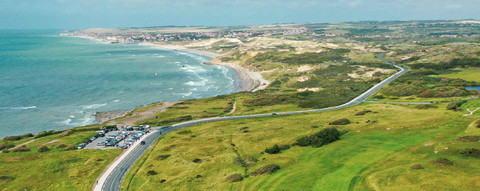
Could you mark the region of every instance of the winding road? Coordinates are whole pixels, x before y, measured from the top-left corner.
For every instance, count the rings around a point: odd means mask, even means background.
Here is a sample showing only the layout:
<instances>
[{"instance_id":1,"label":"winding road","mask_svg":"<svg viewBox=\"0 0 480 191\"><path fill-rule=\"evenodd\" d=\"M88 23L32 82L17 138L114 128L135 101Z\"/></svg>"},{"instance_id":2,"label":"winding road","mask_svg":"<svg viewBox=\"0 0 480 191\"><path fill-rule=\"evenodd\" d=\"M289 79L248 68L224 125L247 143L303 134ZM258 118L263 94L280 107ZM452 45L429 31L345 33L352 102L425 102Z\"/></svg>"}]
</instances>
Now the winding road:
<instances>
[{"instance_id":1,"label":"winding road","mask_svg":"<svg viewBox=\"0 0 480 191\"><path fill-rule=\"evenodd\" d=\"M238 116L218 117L208 118L184 122L165 127L156 127L152 128L152 133L146 135L142 140L146 142L145 146L137 143L132 146L107 168L95 184L93 190L98 191L116 191L120 190L120 185L123 178L127 172L133 165L145 152L148 148L152 146L155 140L165 133L178 129L198 124L219 121L264 117L273 116L279 116L326 111L342 109L345 108L350 107L365 101L369 97L386 85L407 72L408 72L408 68L394 64L381 56L385 53L378 53L376 56L383 61L400 69L400 71L391 76L369 89L365 92L348 102L342 105L326 108L309 110L286 112L272 113L249 115Z\"/></svg>"}]
</instances>

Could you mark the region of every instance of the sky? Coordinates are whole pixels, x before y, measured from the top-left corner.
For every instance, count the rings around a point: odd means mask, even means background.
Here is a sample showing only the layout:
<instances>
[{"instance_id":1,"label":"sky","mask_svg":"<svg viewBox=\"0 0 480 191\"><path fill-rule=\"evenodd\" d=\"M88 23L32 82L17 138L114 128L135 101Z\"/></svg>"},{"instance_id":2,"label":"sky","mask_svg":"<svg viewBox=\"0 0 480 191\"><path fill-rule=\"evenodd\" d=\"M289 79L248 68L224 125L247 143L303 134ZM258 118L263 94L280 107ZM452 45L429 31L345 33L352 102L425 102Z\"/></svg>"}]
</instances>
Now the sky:
<instances>
[{"instance_id":1,"label":"sky","mask_svg":"<svg viewBox=\"0 0 480 191\"><path fill-rule=\"evenodd\" d=\"M0 29L75 29L101 27L138 27L171 25L182 26L213 26L236 25L255 25L279 23L314 23L358 21L411 20L433 20L480 19L480 0L330 0L0 0Z\"/></svg>"}]
</instances>

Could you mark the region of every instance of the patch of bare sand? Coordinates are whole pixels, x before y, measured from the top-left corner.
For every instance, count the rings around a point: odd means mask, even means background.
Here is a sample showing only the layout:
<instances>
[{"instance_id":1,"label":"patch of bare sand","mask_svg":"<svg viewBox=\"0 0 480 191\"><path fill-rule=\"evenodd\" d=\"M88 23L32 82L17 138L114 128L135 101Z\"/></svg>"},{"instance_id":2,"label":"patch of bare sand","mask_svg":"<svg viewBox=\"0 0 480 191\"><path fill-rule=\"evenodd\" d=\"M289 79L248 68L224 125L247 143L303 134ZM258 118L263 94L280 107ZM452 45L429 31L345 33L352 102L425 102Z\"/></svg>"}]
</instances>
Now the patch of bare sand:
<instances>
[{"instance_id":1,"label":"patch of bare sand","mask_svg":"<svg viewBox=\"0 0 480 191\"><path fill-rule=\"evenodd\" d=\"M369 69L372 69L372 71L368 71L362 74L355 73L351 73L347 74L349 77L354 78L366 78L373 77L375 73L379 72L383 74L390 74L395 72L395 70L391 69L374 68L370 68L365 66L357 66L360 68L357 70L361 71L365 71Z\"/></svg>"},{"instance_id":2,"label":"patch of bare sand","mask_svg":"<svg viewBox=\"0 0 480 191\"><path fill-rule=\"evenodd\" d=\"M297 69L297 72L301 73L299 72L305 72L313 69L314 68L308 65L301 65L303 66L299 66Z\"/></svg>"},{"instance_id":3,"label":"patch of bare sand","mask_svg":"<svg viewBox=\"0 0 480 191\"><path fill-rule=\"evenodd\" d=\"M310 77L306 76L300 76L302 77L298 77L297 80L299 82L304 82L310 79Z\"/></svg>"},{"instance_id":4,"label":"patch of bare sand","mask_svg":"<svg viewBox=\"0 0 480 191\"><path fill-rule=\"evenodd\" d=\"M315 87L317 88L301 88L296 90L299 92L311 91L316 92L322 90L322 88Z\"/></svg>"},{"instance_id":5,"label":"patch of bare sand","mask_svg":"<svg viewBox=\"0 0 480 191\"><path fill-rule=\"evenodd\" d=\"M147 110L139 112L133 112L131 116L129 116L122 118L114 119L107 122L108 125L118 125L122 126L123 125L132 126L138 121L145 120L145 119L153 117L158 113L167 111L168 108L180 102L164 102L161 106L148 108Z\"/></svg>"}]
</instances>

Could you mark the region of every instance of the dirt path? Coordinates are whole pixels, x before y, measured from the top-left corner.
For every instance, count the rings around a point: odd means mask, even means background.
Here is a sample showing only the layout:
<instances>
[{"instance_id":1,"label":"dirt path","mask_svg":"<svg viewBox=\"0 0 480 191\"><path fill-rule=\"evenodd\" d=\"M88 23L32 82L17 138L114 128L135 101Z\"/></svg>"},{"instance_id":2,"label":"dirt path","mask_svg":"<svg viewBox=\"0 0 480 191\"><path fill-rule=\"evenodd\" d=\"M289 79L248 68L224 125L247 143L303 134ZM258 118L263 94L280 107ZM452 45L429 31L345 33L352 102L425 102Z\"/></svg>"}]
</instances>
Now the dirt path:
<instances>
[{"instance_id":1,"label":"dirt path","mask_svg":"<svg viewBox=\"0 0 480 191\"><path fill-rule=\"evenodd\" d=\"M468 116L473 115L473 113L480 109L480 107L473 110L473 111L469 109L466 110L471 113L468 114L464 114L463 116Z\"/></svg>"},{"instance_id":2,"label":"dirt path","mask_svg":"<svg viewBox=\"0 0 480 191\"><path fill-rule=\"evenodd\" d=\"M235 112L236 108L237 101L235 101L233 105L233 106L232 110L227 114L233 114Z\"/></svg>"},{"instance_id":3,"label":"dirt path","mask_svg":"<svg viewBox=\"0 0 480 191\"><path fill-rule=\"evenodd\" d=\"M118 119L114 119L108 122L108 125L123 125L132 126L138 121L144 120L151 117L160 112L165 112L170 107L181 102L164 102L163 105L157 107L153 107L141 112L134 112L131 117L120 118Z\"/></svg>"},{"instance_id":4,"label":"dirt path","mask_svg":"<svg viewBox=\"0 0 480 191\"><path fill-rule=\"evenodd\" d=\"M15 147L8 149L11 150L12 150L16 148L23 147L21 146L26 145L38 139L32 139L32 140L25 142L15 146ZM0 153L2 152L1 150Z\"/></svg>"}]
</instances>

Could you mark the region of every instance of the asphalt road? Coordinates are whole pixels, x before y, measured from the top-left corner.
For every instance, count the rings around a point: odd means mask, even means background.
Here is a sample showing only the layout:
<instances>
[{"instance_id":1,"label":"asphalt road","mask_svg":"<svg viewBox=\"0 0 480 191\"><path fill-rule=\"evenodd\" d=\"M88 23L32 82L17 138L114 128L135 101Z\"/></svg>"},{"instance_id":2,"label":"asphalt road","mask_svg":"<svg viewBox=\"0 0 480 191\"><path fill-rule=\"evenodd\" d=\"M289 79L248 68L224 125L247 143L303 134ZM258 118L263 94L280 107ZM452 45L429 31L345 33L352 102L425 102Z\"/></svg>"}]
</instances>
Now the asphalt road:
<instances>
[{"instance_id":1,"label":"asphalt road","mask_svg":"<svg viewBox=\"0 0 480 191\"><path fill-rule=\"evenodd\" d=\"M385 53L380 53L376 56L383 61L396 67L401 70L388 78L377 84L365 92L348 102L344 104L337 106L327 108L289 112L285 112L261 114L239 116L217 117L202 119L179 123L168 127L156 127L152 128L154 134L144 139L146 143L145 145L140 145L134 148L115 168L108 176L102 187L102 190L107 191L116 191L120 190L120 185L123 178L126 173L148 148L152 146L154 141L162 135L173 130L198 124L219 121L253 118L257 118L261 117L291 115L296 114L318 112L342 109L353 106L364 101L369 97L386 85L407 72L408 72L408 68L394 64L381 56Z\"/></svg>"}]
</instances>

